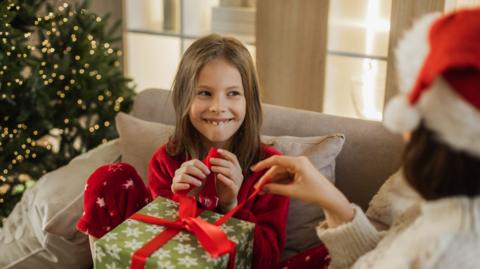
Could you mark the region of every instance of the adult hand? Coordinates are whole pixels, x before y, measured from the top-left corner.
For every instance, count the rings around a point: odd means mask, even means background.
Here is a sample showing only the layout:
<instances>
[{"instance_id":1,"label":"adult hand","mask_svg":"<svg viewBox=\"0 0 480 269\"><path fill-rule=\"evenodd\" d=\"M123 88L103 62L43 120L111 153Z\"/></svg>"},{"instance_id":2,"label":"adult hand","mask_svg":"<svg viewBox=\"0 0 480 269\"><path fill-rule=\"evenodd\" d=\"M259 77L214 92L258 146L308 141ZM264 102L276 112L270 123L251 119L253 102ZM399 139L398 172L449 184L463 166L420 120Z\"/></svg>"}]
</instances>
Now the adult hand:
<instances>
[{"instance_id":1,"label":"adult hand","mask_svg":"<svg viewBox=\"0 0 480 269\"><path fill-rule=\"evenodd\" d=\"M268 183L264 185L262 191L296 198L307 202L314 203L323 208L326 214L328 225L334 227L352 220L354 216L354 210L345 196L327 179L320 173L306 157L280 156L276 155L261 161L252 167L252 171L260 171L265 169L269 169L261 178L257 184L258 187L267 179Z\"/></svg>"},{"instance_id":2,"label":"adult hand","mask_svg":"<svg viewBox=\"0 0 480 269\"><path fill-rule=\"evenodd\" d=\"M172 192L176 193L180 191L187 190L193 187L189 193L189 194L194 196L198 194L202 185L202 181L198 179L204 180L210 172L208 168L204 163L197 159L193 159L183 163L175 172L175 176L172 180L171 188Z\"/></svg>"},{"instance_id":3,"label":"adult hand","mask_svg":"<svg viewBox=\"0 0 480 269\"><path fill-rule=\"evenodd\" d=\"M235 154L223 149L218 149L218 152L221 154L222 158L210 158L211 167L211 171L215 173L217 179L216 188L219 199L219 204L221 212L226 212L236 206L238 202L237 199L238 193L244 178L239 162Z\"/></svg>"}]
</instances>

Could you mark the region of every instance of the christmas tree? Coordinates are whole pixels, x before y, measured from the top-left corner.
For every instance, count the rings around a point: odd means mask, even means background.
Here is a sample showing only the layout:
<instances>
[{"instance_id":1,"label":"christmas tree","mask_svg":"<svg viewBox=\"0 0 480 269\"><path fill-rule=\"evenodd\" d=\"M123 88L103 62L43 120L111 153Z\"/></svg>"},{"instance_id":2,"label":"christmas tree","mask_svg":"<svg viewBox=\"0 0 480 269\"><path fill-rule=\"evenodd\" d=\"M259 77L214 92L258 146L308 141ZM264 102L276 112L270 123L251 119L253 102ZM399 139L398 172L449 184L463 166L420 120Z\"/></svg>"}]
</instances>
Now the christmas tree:
<instances>
[{"instance_id":1,"label":"christmas tree","mask_svg":"<svg viewBox=\"0 0 480 269\"><path fill-rule=\"evenodd\" d=\"M130 84L130 80L124 77L120 65L121 51L111 45L121 39L113 35L120 24L108 25L108 15L102 18L88 11L88 0L74 6L65 3L55 7L43 0L2 0L0 6L0 219L5 218L19 200L23 192L44 174L68 163L72 158L117 136L114 124L114 117L120 111L127 111L131 108L134 92Z\"/></svg>"}]
</instances>

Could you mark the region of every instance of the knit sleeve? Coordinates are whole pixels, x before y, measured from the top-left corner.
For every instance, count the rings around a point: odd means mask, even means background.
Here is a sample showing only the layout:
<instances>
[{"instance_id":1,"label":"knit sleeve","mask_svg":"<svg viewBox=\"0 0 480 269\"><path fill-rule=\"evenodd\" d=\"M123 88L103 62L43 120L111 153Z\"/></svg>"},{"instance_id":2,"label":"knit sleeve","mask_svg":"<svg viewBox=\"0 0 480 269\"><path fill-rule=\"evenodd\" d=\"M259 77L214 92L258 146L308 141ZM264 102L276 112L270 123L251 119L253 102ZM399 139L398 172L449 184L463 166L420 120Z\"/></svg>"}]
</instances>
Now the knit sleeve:
<instances>
[{"instance_id":1,"label":"knit sleeve","mask_svg":"<svg viewBox=\"0 0 480 269\"><path fill-rule=\"evenodd\" d=\"M352 221L334 228L328 228L326 222L321 223L317 228L317 234L321 240L325 243L330 254L331 258L330 268L350 268L359 257L376 247L377 243L381 240L383 233L376 230L376 229L368 219L360 207L352 204L355 210L355 215Z\"/></svg>"},{"instance_id":2,"label":"knit sleeve","mask_svg":"<svg viewBox=\"0 0 480 269\"><path fill-rule=\"evenodd\" d=\"M418 193L413 190L404 178L402 170L399 170L386 180L379 190L374 196L370 202L366 215L372 224L379 230L388 230L396 219L412 206L420 203L422 199Z\"/></svg>"}]
</instances>

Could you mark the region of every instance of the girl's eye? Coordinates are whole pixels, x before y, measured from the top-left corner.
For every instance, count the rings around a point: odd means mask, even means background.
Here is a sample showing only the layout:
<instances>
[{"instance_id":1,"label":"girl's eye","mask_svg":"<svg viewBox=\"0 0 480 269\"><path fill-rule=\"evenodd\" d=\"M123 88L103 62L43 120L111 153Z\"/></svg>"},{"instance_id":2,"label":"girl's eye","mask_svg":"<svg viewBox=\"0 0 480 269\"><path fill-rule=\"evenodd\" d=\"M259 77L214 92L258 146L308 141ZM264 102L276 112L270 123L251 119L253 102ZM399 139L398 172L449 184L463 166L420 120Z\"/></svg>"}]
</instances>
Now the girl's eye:
<instances>
[{"instance_id":1,"label":"girl's eye","mask_svg":"<svg viewBox=\"0 0 480 269\"><path fill-rule=\"evenodd\" d=\"M230 96L238 96L242 94L238 91L231 91L227 94Z\"/></svg>"},{"instance_id":2,"label":"girl's eye","mask_svg":"<svg viewBox=\"0 0 480 269\"><path fill-rule=\"evenodd\" d=\"M205 90L199 90L197 93L197 95L204 96L210 96L210 92L209 92Z\"/></svg>"}]
</instances>

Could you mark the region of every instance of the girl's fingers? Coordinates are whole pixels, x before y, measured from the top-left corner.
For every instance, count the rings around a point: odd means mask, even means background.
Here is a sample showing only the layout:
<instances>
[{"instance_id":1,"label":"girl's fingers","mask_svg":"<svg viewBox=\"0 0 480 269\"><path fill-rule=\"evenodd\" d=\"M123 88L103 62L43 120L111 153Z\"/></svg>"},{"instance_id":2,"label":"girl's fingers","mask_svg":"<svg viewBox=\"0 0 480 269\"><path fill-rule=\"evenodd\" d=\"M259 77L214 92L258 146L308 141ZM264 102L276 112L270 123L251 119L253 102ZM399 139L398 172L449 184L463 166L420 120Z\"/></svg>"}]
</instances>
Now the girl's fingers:
<instances>
[{"instance_id":1,"label":"girl's fingers","mask_svg":"<svg viewBox=\"0 0 480 269\"><path fill-rule=\"evenodd\" d=\"M218 174L217 177L218 181L219 180L225 185L232 190L235 190L237 187L234 181L221 174Z\"/></svg>"},{"instance_id":2,"label":"girl's fingers","mask_svg":"<svg viewBox=\"0 0 480 269\"><path fill-rule=\"evenodd\" d=\"M217 166L212 166L211 169L214 173L217 173L225 176L229 178L233 178L232 177L231 169L223 167Z\"/></svg>"},{"instance_id":3,"label":"girl's fingers","mask_svg":"<svg viewBox=\"0 0 480 269\"><path fill-rule=\"evenodd\" d=\"M189 166L185 167L185 171L184 174L187 174L197 178L205 179L208 176L202 170L195 166Z\"/></svg>"},{"instance_id":4,"label":"girl's fingers","mask_svg":"<svg viewBox=\"0 0 480 269\"><path fill-rule=\"evenodd\" d=\"M224 167L233 168L234 166L232 162L228 160L219 158L210 158L210 163L215 166L219 166Z\"/></svg>"},{"instance_id":5,"label":"girl's fingers","mask_svg":"<svg viewBox=\"0 0 480 269\"><path fill-rule=\"evenodd\" d=\"M239 162L237 156L234 154L224 149L218 149L218 151L225 159L230 161L235 164L239 166Z\"/></svg>"},{"instance_id":6,"label":"girl's fingers","mask_svg":"<svg viewBox=\"0 0 480 269\"><path fill-rule=\"evenodd\" d=\"M205 175L208 175L210 172L207 166L201 161L197 159L195 159L182 163L181 167L183 167L187 168L192 166L197 168L201 170Z\"/></svg>"},{"instance_id":7,"label":"girl's fingers","mask_svg":"<svg viewBox=\"0 0 480 269\"><path fill-rule=\"evenodd\" d=\"M186 183L198 187L202 185L202 182L196 178L192 176L185 174L184 174L175 182L178 183Z\"/></svg>"},{"instance_id":8,"label":"girl's fingers","mask_svg":"<svg viewBox=\"0 0 480 269\"><path fill-rule=\"evenodd\" d=\"M177 182L172 184L172 190L173 192L177 192L182 190L186 190L190 188L190 185L185 183L179 183Z\"/></svg>"}]
</instances>

